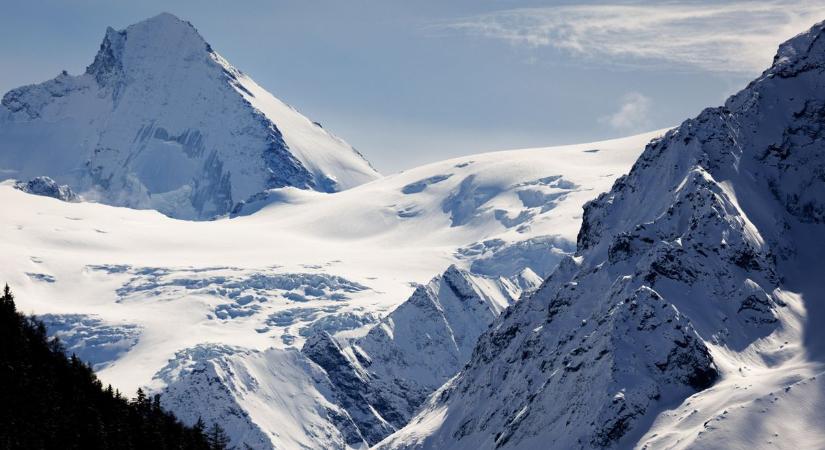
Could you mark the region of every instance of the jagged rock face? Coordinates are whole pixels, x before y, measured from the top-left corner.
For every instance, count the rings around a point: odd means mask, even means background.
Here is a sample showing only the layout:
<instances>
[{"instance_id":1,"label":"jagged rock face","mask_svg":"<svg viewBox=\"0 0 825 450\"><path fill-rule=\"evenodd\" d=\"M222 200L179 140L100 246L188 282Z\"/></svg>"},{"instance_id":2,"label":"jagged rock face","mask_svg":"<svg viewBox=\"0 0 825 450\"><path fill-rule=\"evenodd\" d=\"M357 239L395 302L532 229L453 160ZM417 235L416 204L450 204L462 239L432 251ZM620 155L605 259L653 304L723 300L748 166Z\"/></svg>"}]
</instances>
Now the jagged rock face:
<instances>
[{"instance_id":1,"label":"jagged rock face","mask_svg":"<svg viewBox=\"0 0 825 450\"><path fill-rule=\"evenodd\" d=\"M825 147L821 138L825 53L822 24L782 45L772 67L722 107L709 109L649 144L629 174L617 180L612 189L586 205L575 258L565 259L537 293L507 310L480 339L471 360L463 372L432 396L423 411L404 429L382 442L377 448L449 448L462 449L522 448L601 448L633 446L660 411L713 384L725 369L714 364L714 353L757 351L757 341L780 327L785 260L794 258L810 225L825 222Z\"/></svg>"},{"instance_id":2,"label":"jagged rock face","mask_svg":"<svg viewBox=\"0 0 825 450\"><path fill-rule=\"evenodd\" d=\"M109 28L97 55L84 74L72 77L64 72L53 80L12 90L4 96L0 110L0 166L18 179L46 175L70 186L91 200L137 208L152 208L177 218L205 219L230 212L234 206L267 189L288 186L329 192L345 189L379 176L354 149L273 97L215 53L190 24L166 13L119 31Z\"/></svg>"},{"instance_id":3,"label":"jagged rock face","mask_svg":"<svg viewBox=\"0 0 825 450\"><path fill-rule=\"evenodd\" d=\"M435 278L430 283L418 287L410 298L370 330L368 334L343 347L328 333L320 333L307 340L301 352L325 370L335 388L342 407L347 410L369 444L376 443L407 423L429 394L458 372L469 357L477 339L501 311L520 296L520 289L512 283L473 275L452 266L445 273Z\"/></svg>"},{"instance_id":4,"label":"jagged rock face","mask_svg":"<svg viewBox=\"0 0 825 450\"><path fill-rule=\"evenodd\" d=\"M75 202L80 200L79 196L67 185L58 185L53 179L43 176L32 178L27 182L19 182L15 183L15 188L31 194L45 196L68 202Z\"/></svg>"},{"instance_id":5,"label":"jagged rock face","mask_svg":"<svg viewBox=\"0 0 825 450\"><path fill-rule=\"evenodd\" d=\"M370 375L357 364L351 361L339 343L326 332L321 332L308 338L302 349L302 353L325 370L341 403L341 407L347 411L358 429L358 433L353 433L354 441L347 441L351 445L374 443L393 432L396 428L383 417L398 420L392 404L386 401L383 391L373 384Z\"/></svg>"}]
</instances>

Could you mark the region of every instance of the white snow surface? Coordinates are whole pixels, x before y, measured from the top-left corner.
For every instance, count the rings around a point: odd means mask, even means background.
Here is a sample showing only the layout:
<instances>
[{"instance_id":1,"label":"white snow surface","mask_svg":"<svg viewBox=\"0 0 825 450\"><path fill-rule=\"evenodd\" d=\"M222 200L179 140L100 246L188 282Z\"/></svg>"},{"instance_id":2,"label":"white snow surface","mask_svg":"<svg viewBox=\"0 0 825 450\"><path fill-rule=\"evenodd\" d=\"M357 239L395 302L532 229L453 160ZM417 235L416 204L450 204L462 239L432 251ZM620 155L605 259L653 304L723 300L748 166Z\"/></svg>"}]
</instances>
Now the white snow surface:
<instances>
[{"instance_id":1,"label":"white snow surface","mask_svg":"<svg viewBox=\"0 0 825 450\"><path fill-rule=\"evenodd\" d=\"M439 162L388 176L334 194L288 187L272 189L240 209L237 217L206 221L177 220L151 210L138 210L87 202L73 203L23 192L11 181L0 184L0 203L6 206L0 221L1 280L11 284L23 313L56 314L65 336L99 335L101 346L83 345L84 351L107 350L97 356L101 379L130 394L143 385L153 391L166 391L164 404L190 422L198 415L225 423L234 443L281 448L337 448L365 446L338 392L320 367L297 352L309 336L326 331L347 347L411 295L415 289L454 263L460 270L477 270L474 283L491 302L484 315L474 315L487 323L523 289L533 286L574 249L584 203L607 189L636 159L646 143L661 131L632 137L589 144L488 153ZM458 337L459 347L448 352L456 371L469 354L471 340L485 328L458 320L444 329ZM71 331L72 322L86 327ZM188 392L210 393L206 397Z\"/></svg>"},{"instance_id":2,"label":"white snow surface","mask_svg":"<svg viewBox=\"0 0 825 450\"><path fill-rule=\"evenodd\" d=\"M46 175L93 201L135 208L155 209L175 218L206 219L229 213L235 205L269 188L290 186L327 192L340 191L377 178L378 174L357 151L270 94L214 51L192 25L166 12L120 31L108 28L96 58L84 74L73 76L64 72L48 82L14 89L4 96L0 110L0 174L23 181Z\"/></svg>"}]
</instances>

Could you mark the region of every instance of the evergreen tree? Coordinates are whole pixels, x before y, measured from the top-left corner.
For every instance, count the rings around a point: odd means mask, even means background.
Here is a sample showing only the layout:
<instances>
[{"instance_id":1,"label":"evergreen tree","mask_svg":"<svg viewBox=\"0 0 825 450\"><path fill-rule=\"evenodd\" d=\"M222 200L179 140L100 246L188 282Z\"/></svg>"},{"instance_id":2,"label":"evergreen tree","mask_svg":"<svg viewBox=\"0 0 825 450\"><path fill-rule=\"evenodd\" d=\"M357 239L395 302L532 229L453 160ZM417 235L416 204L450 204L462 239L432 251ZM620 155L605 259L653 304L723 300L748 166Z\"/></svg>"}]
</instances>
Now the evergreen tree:
<instances>
[{"instance_id":1,"label":"evergreen tree","mask_svg":"<svg viewBox=\"0 0 825 450\"><path fill-rule=\"evenodd\" d=\"M210 429L207 438L209 445L212 450L226 450L228 447L229 439L222 427L218 423L214 423Z\"/></svg>"},{"instance_id":2,"label":"evergreen tree","mask_svg":"<svg viewBox=\"0 0 825 450\"><path fill-rule=\"evenodd\" d=\"M193 429L199 432L204 433L205 431L205 424L202 418L199 415L198 419L193 427Z\"/></svg>"},{"instance_id":3,"label":"evergreen tree","mask_svg":"<svg viewBox=\"0 0 825 450\"><path fill-rule=\"evenodd\" d=\"M11 314L17 311L16 310L14 302L14 298L12 294L8 284L5 284L3 295L0 299L0 307L2 307L5 314L7 308Z\"/></svg>"}]
</instances>

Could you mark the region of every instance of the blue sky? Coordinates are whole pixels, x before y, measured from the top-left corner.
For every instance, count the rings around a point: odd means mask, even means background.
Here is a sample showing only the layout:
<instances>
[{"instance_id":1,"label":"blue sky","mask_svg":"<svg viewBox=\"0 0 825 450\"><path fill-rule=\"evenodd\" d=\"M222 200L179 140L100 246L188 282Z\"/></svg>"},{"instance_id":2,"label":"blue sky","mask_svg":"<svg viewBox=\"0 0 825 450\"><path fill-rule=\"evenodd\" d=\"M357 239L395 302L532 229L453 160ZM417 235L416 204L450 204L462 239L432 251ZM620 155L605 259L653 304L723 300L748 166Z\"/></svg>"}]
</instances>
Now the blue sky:
<instances>
[{"instance_id":1,"label":"blue sky","mask_svg":"<svg viewBox=\"0 0 825 450\"><path fill-rule=\"evenodd\" d=\"M706 107L719 104L769 64L777 44L825 17L825 3L800 1L698 2L586 2L498 0L494 1L279 1L275 0L193 1L32 0L27 2L0 0L0 91L52 78L63 69L79 74L93 58L107 25L119 29L165 10L192 22L219 53L270 91L358 148L384 174L462 154L502 149L592 141L675 125Z\"/></svg>"}]
</instances>

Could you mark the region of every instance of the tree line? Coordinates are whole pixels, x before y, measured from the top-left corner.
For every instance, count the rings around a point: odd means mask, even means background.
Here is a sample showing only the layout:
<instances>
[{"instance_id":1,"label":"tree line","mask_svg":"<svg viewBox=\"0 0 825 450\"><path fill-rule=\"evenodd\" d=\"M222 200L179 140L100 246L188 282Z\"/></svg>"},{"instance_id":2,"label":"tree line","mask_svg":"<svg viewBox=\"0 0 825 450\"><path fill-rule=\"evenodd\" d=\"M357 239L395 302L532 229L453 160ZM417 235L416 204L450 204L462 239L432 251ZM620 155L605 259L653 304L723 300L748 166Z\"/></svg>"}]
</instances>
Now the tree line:
<instances>
[{"instance_id":1,"label":"tree line","mask_svg":"<svg viewBox=\"0 0 825 450\"><path fill-rule=\"evenodd\" d=\"M36 449L211 450L225 450L230 439L217 423L207 428L201 419L193 426L187 426L161 407L159 394L150 398L140 388L135 398L127 399L110 385L105 388L89 366L74 355L67 357L59 339L49 339L44 324L36 319L19 313L16 309L13 295L7 284L0 299L0 449Z\"/></svg>"}]
</instances>

